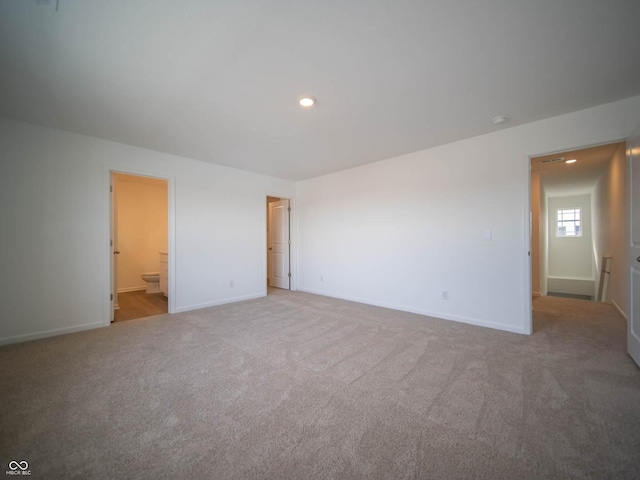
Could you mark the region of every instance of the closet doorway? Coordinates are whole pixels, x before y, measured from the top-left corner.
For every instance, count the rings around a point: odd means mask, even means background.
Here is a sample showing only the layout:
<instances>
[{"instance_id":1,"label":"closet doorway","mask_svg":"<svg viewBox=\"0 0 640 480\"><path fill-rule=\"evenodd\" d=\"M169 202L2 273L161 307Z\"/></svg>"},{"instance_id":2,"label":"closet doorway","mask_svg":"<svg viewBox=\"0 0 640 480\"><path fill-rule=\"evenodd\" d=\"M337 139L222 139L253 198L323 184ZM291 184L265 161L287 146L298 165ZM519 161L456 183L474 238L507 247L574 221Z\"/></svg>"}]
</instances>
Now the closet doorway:
<instances>
[{"instance_id":1,"label":"closet doorway","mask_svg":"<svg viewBox=\"0 0 640 480\"><path fill-rule=\"evenodd\" d=\"M289 199L269 196L266 199L267 219L267 293L274 292L272 289L278 289L291 290L291 267L290 213L291 211Z\"/></svg>"}]
</instances>

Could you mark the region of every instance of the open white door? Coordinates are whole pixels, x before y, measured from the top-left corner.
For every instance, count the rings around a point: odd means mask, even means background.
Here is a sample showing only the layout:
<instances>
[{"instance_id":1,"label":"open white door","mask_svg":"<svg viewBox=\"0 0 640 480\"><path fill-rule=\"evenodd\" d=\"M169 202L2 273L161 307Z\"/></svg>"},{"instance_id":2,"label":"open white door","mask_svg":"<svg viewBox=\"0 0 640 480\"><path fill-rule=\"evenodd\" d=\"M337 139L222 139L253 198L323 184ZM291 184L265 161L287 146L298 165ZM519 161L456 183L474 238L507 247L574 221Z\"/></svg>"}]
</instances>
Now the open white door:
<instances>
[{"instance_id":1,"label":"open white door","mask_svg":"<svg viewBox=\"0 0 640 480\"><path fill-rule=\"evenodd\" d=\"M271 269L269 281L269 286L285 289L290 289L290 248L289 225L289 199L285 199L278 201L269 203L269 240L268 253L270 257L270 261Z\"/></svg>"},{"instance_id":2,"label":"open white door","mask_svg":"<svg viewBox=\"0 0 640 480\"><path fill-rule=\"evenodd\" d=\"M629 172L630 203L629 208L630 212L629 221L630 243L628 259L630 265L629 294L629 311L627 341L628 353L640 367L640 134L627 141L627 148Z\"/></svg>"}]
</instances>

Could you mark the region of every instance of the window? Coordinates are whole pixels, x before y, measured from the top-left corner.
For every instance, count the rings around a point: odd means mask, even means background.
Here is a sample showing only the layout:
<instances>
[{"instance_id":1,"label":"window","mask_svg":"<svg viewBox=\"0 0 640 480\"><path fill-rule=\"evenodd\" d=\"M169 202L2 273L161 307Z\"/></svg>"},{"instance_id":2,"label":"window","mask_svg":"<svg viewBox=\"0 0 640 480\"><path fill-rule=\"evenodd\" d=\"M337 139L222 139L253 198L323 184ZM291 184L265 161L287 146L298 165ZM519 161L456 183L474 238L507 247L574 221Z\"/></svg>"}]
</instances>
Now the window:
<instances>
[{"instance_id":1,"label":"window","mask_svg":"<svg viewBox=\"0 0 640 480\"><path fill-rule=\"evenodd\" d=\"M582 236L581 225L581 209L577 208L572 209L559 209L557 212L557 237L573 237Z\"/></svg>"}]
</instances>

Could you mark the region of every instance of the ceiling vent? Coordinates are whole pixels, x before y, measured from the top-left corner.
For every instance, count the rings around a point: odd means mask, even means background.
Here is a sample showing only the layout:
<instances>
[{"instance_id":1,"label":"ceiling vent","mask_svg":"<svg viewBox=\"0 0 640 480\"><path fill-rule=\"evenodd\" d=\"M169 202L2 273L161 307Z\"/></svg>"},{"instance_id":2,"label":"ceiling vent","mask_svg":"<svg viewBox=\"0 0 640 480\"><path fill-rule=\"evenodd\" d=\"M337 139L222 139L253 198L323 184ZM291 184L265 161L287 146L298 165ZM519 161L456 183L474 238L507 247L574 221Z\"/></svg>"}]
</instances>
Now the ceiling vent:
<instances>
[{"instance_id":1,"label":"ceiling vent","mask_svg":"<svg viewBox=\"0 0 640 480\"><path fill-rule=\"evenodd\" d=\"M564 161L564 157L555 157L557 158L545 159L541 160L541 163L551 163L562 162Z\"/></svg>"}]
</instances>

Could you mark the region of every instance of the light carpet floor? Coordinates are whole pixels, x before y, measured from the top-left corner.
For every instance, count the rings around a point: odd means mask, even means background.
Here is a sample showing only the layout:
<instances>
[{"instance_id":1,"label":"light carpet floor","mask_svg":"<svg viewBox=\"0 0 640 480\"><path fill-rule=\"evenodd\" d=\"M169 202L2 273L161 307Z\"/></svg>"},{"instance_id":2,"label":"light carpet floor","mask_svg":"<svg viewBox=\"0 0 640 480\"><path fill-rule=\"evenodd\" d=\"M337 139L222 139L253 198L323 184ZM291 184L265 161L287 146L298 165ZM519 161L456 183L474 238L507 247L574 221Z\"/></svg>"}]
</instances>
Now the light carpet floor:
<instances>
[{"instance_id":1,"label":"light carpet floor","mask_svg":"<svg viewBox=\"0 0 640 480\"><path fill-rule=\"evenodd\" d=\"M170 316L166 315L116 324L105 328L0 348L0 461L6 466L10 460L27 461L33 478L144 479L176 478L211 479L527 479L557 478L640 479L640 371L625 352L625 322L610 305L560 298L542 298L535 301L535 334L523 336L297 292L281 292L264 298Z\"/></svg>"}]
</instances>

